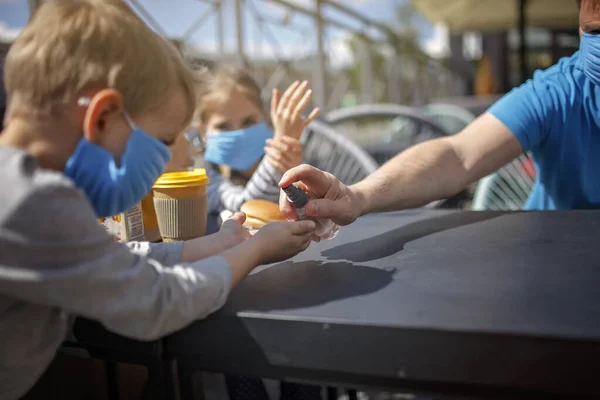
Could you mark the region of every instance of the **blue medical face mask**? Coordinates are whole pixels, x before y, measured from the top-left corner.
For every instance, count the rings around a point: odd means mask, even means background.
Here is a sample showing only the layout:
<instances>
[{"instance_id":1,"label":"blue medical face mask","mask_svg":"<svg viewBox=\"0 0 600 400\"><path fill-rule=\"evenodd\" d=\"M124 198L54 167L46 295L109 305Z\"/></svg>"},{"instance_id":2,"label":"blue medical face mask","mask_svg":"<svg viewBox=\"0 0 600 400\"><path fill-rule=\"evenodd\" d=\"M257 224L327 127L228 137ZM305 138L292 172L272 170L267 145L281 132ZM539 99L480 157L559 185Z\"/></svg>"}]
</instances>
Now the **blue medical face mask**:
<instances>
[{"instance_id":1,"label":"blue medical face mask","mask_svg":"<svg viewBox=\"0 0 600 400\"><path fill-rule=\"evenodd\" d=\"M600 35L587 33L583 32L580 43L580 65L583 70L585 75L596 85L600 86Z\"/></svg>"},{"instance_id":2,"label":"blue medical face mask","mask_svg":"<svg viewBox=\"0 0 600 400\"><path fill-rule=\"evenodd\" d=\"M207 133L207 142L204 157L205 160L215 164L226 165L237 171L245 171L252 167L264 154L265 141L273 136L267 125L263 122L244 129L218 133Z\"/></svg>"},{"instance_id":3,"label":"blue medical face mask","mask_svg":"<svg viewBox=\"0 0 600 400\"><path fill-rule=\"evenodd\" d=\"M102 147L88 141L85 137L81 139L73 154L66 163L64 174L72 179L77 187L85 193L99 218L109 217L125 211L140 201L151 189L156 180L164 171L166 166L170 159L170 152L166 145L157 139L147 134L142 130L125 114L126 119L132 131L128 140L125 151L118 166L112 154ZM80 99L80 105L84 105L83 100L89 104L89 99Z\"/></svg>"}]
</instances>

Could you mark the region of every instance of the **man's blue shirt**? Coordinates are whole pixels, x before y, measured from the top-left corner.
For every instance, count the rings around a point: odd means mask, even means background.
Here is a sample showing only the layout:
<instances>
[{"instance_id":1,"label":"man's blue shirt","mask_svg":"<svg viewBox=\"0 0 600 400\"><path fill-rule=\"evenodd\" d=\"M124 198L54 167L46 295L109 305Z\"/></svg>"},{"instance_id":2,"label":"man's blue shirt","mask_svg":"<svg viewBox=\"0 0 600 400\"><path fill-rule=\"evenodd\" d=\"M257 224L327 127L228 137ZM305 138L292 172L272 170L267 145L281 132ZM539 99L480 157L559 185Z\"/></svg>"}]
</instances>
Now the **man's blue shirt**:
<instances>
[{"instance_id":1,"label":"man's blue shirt","mask_svg":"<svg viewBox=\"0 0 600 400\"><path fill-rule=\"evenodd\" d=\"M505 124L517 138L525 152L531 152L537 171L537 180L524 208L531 210L578 209L600 208L600 89L587 78L579 66L579 51L572 56L560 60L558 64L544 71L536 71L533 78L518 88L514 89L490 108L489 112Z\"/></svg>"}]
</instances>

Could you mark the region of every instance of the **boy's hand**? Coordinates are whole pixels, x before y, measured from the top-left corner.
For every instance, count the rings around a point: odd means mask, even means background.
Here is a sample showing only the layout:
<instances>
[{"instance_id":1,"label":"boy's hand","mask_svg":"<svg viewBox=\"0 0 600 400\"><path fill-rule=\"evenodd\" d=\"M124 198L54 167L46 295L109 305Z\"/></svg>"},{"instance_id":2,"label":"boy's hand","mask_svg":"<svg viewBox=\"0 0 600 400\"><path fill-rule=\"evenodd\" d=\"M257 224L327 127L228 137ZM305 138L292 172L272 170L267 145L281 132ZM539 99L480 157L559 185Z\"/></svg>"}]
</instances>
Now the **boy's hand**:
<instances>
[{"instance_id":1,"label":"boy's hand","mask_svg":"<svg viewBox=\"0 0 600 400\"><path fill-rule=\"evenodd\" d=\"M310 101L312 94L312 90L308 89L308 81L301 82L296 81L286 90L281 97L278 89L273 89L271 104L271 117L275 132L275 137L284 136L288 136L297 139L299 139L306 126L318 116L320 111L317 107L311 111L306 119L302 116Z\"/></svg>"},{"instance_id":2,"label":"boy's hand","mask_svg":"<svg viewBox=\"0 0 600 400\"><path fill-rule=\"evenodd\" d=\"M266 142L265 152L268 160L272 165L282 173L283 173L301 164L303 155L303 148L301 142L297 139L285 136L281 136L273 139L268 139Z\"/></svg>"},{"instance_id":3,"label":"boy's hand","mask_svg":"<svg viewBox=\"0 0 600 400\"><path fill-rule=\"evenodd\" d=\"M231 248L249 239L252 235L243 225L246 219L246 214L239 212L232 215L228 220L224 221L217 235L219 235L219 239L225 244L226 248Z\"/></svg>"},{"instance_id":4,"label":"boy's hand","mask_svg":"<svg viewBox=\"0 0 600 400\"><path fill-rule=\"evenodd\" d=\"M267 264L286 260L294 256L308 247L311 241L312 236L316 226L314 222L305 220L306 221L286 222L275 222L266 225L255 234L253 240L259 248L260 253L260 264Z\"/></svg>"},{"instance_id":5,"label":"boy's hand","mask_svg":"<svg viewBox=\"0 0 600 400\"><path fill-rule=\"evenodd\" d=\"M219 232L206 236L189 240L183 243L181 261L184 262L194 262L202 259L220 254L246 241L253 235L242 225L245 221L247 215L238 212L234 214L222 224Z\"/></svg>"}]
</instances>

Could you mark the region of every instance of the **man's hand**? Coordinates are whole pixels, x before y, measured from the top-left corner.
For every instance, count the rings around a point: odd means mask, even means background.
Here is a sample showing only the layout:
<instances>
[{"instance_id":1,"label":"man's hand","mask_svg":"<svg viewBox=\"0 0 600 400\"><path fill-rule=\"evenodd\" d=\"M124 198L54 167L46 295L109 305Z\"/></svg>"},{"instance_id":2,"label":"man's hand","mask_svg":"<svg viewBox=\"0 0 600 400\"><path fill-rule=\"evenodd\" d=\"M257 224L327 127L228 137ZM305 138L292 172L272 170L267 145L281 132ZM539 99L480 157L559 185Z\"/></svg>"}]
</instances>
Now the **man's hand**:
<instances>
[{"instance_id":1,"label":"man's hand","mask_svg":"<svg viewBox=\"0 0 600 400\"><path fill-rule=\"evenodd\" d=\"M303 148L301 142L297 139L286 136L282 136L272 139L267 139L265 151L268 161L277 169L282 173L301 164L303 155Z\"/></svg>"},{"instance_id":2,"label":"man's hand","mask_svg":"<svg viewBox=\"0 0 600 400\"><path fill-rule=\"evenodd\" d=\"M340 182L331 174L308 165L301 165L286 172L279 183L279 187L285 187L295 183L299 187L312 195L314 199L309 201L306 207L307 216L321 218L328 218L340 225L347 225L353 222L362 214L363 206L362 196L356 191ZM293 208L282 191L280 198L280 209L287 219L292 221L298 219Z\"/></svg>"},{"instance_id":3,"label":"man's hand","mask_svg":"<svg viewBox=\"0 0 600 400\"><path fill-rule=\"evenodd\" d=\"M297 81L286 90L281 97L278 89L273 89L271 104L271 118L274 128L275 137L287 136L295 139L299 139L307 125L317 117L320 111L318 108L313 109L306 119L302 115L309 103L312 95L312 90L308 89L308 81L301 82Z\"/></svg>"}]
</instances>

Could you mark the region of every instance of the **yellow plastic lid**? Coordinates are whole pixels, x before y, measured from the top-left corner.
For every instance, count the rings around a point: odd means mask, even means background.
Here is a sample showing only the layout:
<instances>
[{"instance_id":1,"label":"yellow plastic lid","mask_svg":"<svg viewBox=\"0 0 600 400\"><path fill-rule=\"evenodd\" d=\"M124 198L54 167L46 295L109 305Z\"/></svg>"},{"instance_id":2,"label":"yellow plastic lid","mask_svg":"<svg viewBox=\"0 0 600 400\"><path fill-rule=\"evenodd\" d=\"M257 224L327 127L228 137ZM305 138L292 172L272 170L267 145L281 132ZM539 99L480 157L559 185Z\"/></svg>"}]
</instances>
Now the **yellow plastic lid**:
<instances>
[{"instance_id":1,"label":"yellow plastic lid","mask_svg":"<svg viewBox=\"0 0 600 400\"><path fill-rule=\"evenodd\" d=\"M165 173L160 176L153 186L153 188L163 189L192 187L196 186L207 185L209 181L205 168L197 168L192 171L185 171Z\"/></svg>"}]
</instances>

